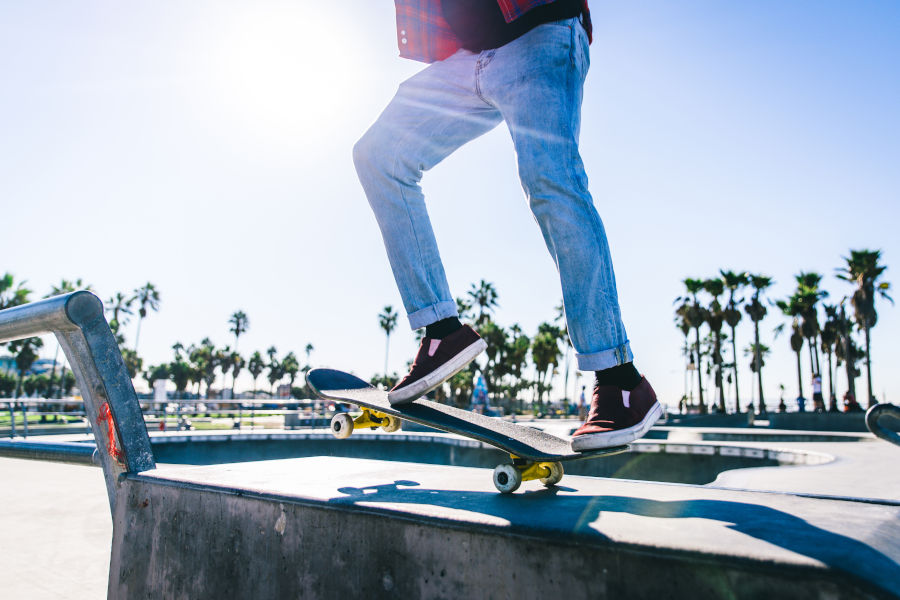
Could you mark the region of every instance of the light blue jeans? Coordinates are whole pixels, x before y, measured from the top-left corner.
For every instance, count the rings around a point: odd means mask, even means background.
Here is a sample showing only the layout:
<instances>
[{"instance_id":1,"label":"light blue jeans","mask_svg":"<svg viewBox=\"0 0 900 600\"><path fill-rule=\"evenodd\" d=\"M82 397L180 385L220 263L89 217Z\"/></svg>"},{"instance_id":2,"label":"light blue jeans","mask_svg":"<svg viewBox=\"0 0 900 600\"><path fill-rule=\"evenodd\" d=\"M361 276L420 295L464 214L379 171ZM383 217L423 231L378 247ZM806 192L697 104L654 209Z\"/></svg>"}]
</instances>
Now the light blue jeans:
<instances>
[{"instance_id":1,"label":"light blue jeans","mask_svg":"<svg viewBox=\"0 0 900 600\"><path fill-rule=\"evenodd\" d=\"M581 370L600 370L633 360L620 312L614 274L605 230L592 201L578 147L583 84L589 64L587 35L577 18L542 25L501 48L475 53L464 50L429 66L401 84L393 100L354 147L354 159L358 175L381 230L393 273L413 329L459 314L445 274L419 182L423 174L461 146L506 121L517 153L520 179L528 201L559 272L570 336Z\"/></svg>"}]
</instances>

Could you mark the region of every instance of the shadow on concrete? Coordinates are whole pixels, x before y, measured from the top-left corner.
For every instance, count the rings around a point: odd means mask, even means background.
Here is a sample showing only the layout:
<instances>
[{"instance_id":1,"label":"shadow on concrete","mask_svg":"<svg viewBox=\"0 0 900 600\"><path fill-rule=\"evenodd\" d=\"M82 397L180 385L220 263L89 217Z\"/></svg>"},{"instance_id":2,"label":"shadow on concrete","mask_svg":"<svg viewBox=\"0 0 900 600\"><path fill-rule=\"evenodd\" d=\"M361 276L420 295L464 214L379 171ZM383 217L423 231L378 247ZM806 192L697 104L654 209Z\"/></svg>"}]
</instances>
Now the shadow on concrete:
<instances>
[{"instance_id":1,"label":"shadow on concrete","mask_svg":"<svg viewBox=\"0 0 900 600\"><path fill-rule=\"evenodd\" d=\"M854 538L816 526L795 515L758 504L721 500L700 499L663 501L619 496L570 496L559 492L578 491L564 486L508 495L484 492L424 489L415 481L399 480L392 483L363 487L342 487L338 491L347 496L331 499L335 504L390 503L429 505L490 515L516 524L517 534L532 529L546 537L548 530L557 535L583 537L599 543L615 543L592 526L605 513L618 513L662 519L702 519L723 523L727 528L820 562L860 583L896 593L896 584L900 579L900 564L871 545ZM766 562L771 562L764 549L740 554ZM848 501L846 529L852 530L854 505ZM890 549L897 541L879 537L873 544ZM721 551L722 541L710 539L709 544ZM679 549L679 540L670 540L672 549ZM695 548L699 540L694 536L691 546ZM869 523L864 530L878 530ZM711 535L708 529L697 537Z\"/></svg>"}]
</instances>

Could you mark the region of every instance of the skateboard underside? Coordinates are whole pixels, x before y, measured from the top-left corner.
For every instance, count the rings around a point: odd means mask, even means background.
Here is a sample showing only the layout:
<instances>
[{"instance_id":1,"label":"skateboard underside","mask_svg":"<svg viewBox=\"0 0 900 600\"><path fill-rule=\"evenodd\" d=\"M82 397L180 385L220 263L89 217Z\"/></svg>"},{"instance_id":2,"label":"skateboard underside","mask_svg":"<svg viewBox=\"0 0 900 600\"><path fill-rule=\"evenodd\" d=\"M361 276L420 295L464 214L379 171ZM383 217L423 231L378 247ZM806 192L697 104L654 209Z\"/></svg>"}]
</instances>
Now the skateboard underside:
<instances>
[{"instance_id":1,"label":"skateboard underside","mask_svg":"<svg viewBox=\"0 0 900 600\"><path fill-rule=\"evenodd\" d=\"M511 454L512 464L498 466L494 474L494 482L501 491L507 492L516 489L522 480L539 479L547 485L554 485L562 476L562 462L618 454L629 450L628 445L585 452L573 452L569 441L534 428L463 410L424 399L398 406L390 406L386 391L377 389L358 377L341 371L329 369L313 369L306 376L311 388L322 398L353 404L363 408L363 414L355 419L338 413L332 421L332 432L338 437L348 437L355 427L381 427L390 432L400 427L396 419L405 420L478 440Z\"/></svg>"}]
</instances>

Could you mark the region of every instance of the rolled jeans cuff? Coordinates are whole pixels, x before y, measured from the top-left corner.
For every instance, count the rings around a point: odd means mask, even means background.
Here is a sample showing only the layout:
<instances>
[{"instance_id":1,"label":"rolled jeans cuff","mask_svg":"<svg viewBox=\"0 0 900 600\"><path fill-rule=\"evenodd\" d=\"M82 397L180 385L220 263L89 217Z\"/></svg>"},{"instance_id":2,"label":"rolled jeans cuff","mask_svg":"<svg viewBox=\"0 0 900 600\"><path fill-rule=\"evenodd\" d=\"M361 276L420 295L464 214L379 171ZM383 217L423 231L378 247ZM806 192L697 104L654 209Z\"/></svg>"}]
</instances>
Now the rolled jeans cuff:
<instances>
[{"instance_id":1,"label":"rolled jeans cuff","mask_svg":"<svg viewBox=\"0 0 900 600\"><path fill-rule=\"evenodd\" d=\"M410 325L413 330L421 328L446 318L453 317L458 317L458 310L455 301L442 301L418 310L407 315Z\"/></svg>"},{"instance_id":2,"label":"rolled jeans cuff","mask_svg":"<svg viewBox=\"0 0 900 600\"><path fill-rule=\"evenodd\" d=\"M629 362L633 362L633 356L629 342L624 344L610 349L588 354L576 354L578 368L583 371L597 371L606 369Z\"/></svg>"}]
</instances>

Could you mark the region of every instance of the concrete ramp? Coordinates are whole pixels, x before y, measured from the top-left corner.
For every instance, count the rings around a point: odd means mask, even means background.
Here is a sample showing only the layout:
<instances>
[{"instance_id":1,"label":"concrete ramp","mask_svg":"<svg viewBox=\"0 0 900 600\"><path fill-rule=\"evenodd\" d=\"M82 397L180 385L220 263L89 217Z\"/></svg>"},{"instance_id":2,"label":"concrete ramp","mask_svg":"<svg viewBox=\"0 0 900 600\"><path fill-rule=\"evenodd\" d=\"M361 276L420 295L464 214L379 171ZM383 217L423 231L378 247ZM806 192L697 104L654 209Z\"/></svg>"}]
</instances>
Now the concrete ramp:
<instances>
[{"instance_id":1,"label":"concrete ramp","mask_svg":"<svg viewBox=\"0 0 900 600\"><path fill-rule=\"evenodd\" d=\"M502 496L493 489L489 470L326 457L164 469L122 476L115 512L109 598L547 598L563 596L573 598L899 598L900 590L900 507L894 505L830 500L689 486L569 476L559 488L546 490L537 481L523 484L524 492Z\"/></svg>"}]
</instances>

